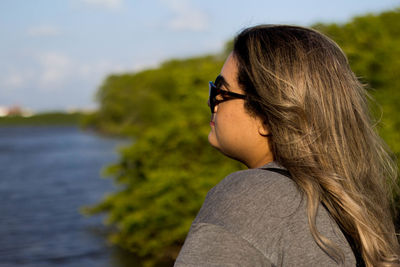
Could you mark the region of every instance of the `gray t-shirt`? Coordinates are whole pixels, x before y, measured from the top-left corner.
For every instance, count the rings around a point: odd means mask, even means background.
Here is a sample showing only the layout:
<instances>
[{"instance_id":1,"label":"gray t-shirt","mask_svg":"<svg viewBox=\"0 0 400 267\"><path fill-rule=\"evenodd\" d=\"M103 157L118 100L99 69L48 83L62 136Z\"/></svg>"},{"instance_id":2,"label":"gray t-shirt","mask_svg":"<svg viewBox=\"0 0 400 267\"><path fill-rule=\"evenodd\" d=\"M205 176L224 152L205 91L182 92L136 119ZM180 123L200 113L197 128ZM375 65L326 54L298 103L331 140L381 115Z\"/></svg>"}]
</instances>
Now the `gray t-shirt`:
<instances>
[{"instance_id":1,"label":"gray t-shirt","mask_svg":"<svg viewBox=\"0 0 400 267\"><path fill-rule=\"evenodd\" d=\"M283 168L272 162L262 167L236 172L228 176L212 189L208 193L201 209L193 222L184 244L175 263L174 267L189 266L328 266L339 266L336 262L318 246L310 232L307 216L306 201L292 180L285 176L262 168ZM317 217L317 229L340 248L345 258L344 266L356 266L356 261L353 253L341 230L323 206L319 206Z\"/></svg>"}]
</instances>

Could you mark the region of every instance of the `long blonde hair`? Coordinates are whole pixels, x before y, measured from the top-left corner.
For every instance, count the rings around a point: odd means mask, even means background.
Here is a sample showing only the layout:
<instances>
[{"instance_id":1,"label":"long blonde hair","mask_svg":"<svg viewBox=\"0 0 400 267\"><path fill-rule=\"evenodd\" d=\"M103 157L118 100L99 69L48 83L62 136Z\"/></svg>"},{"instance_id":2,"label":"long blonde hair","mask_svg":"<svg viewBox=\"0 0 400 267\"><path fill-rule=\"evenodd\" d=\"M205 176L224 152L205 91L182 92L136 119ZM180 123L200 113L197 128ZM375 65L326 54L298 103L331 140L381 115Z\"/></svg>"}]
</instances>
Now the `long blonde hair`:
<instances>
[{"instance_id":1,"label":"long blonde hair","mask_svg":"<svg viewBox=\"0 0 400 267\"><path fill-rule=\"evenodd\" d=\"M367 93L350 68L346 56L334 42L322 34L310 29L294 26L272 25L261 25L243 30L235 39L233 53L238 63L238 81L247 95L246 106L247 110L262 119L272 135L270 141L275 161L287 168L296 183L307 199L307 211L310 230L317 243L338 263L343 263L344 257L339 247L319 233L316 226L316 215L320 202L324 205L346 235L351 237L354 244L353 248L360 253L366 266L399 266L399 246L393 223L394 210L393 205L393 190L396 190L397 166L388 149L376 132L368 107Z\"/></svg>"}]
</instances>

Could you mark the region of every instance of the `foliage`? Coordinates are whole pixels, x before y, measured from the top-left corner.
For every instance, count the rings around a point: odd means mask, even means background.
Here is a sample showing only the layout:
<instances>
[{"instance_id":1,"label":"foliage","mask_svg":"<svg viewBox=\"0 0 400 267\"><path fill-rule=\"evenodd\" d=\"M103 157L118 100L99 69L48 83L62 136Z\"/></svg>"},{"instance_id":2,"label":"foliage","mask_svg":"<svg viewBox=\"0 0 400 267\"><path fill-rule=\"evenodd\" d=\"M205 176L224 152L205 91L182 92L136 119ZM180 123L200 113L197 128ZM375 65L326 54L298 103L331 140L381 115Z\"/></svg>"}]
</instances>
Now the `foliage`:
<instances>
[{"instance_id":1,"label":"foliage","mask_svg":"<svg viewBox=\"0 0 400 267\"><path fill-rule=\"evenodd\" d=\"M0 117L0 126L21 125L76 125L80 124L83 114L79 112L70 113L56 112L47 112L45 113L41 113L31 116L27 117L19 116L12 116Z\"/></svg>"},{"instance_id":2,"label":"foliage","mask_svg":"<svg viewBox=\"0 0 400 267\"><path fill-rule=\"evenodd\" d=\"M239 164L224 158L209 146L206 137L208 133L209 110L206 104L207 98L207 81L214 78L219 72L225 57L233 43L229 41L224 52L217 56L208 56L183 60L172 60L164 63L159 68L146 70L138 73L108 76L98 91L97 99L101 106L98 112L86 118L85 124L104 132L131 136L135 141L120 152L120 159L118 163L108 167L107 173L112 175L117 183L122 185L122 191L111 194L96 206L86 207L85 212L89 214L104 212L108 214L107 223L117 226L117 230L110 235L110 240L116 244L133 251L140 256L147 259L147 265L154 265L160 261L174 259L203 200L207 191L227 174L240 168ZM319 24L312 26L335 39L347 54L353 69L362 81L370 85L370 90L382 107L383 115L380 130L382 135L397 155L400 155L400 120L398 116L400 97L400 40L400 11L396 10L378 15L369 15L355 18L345 25L329 24Z\"/></svg>"},{"instance_id":3,"label":"foliage","mask_svg":"<svg viewBox=\"0 0 400 267\"><path fill-rule=\"evenodd\" d=\"M376 117L381 120L379 126L380 134L388 144L399 159L400 157L400 118L399 114L400 108L400 14L400 8L395 10L382 13L378 15L368 15L354 18L351 22L343 25L331 24L327 25L321 24L314 25L314 27L334 39L348 56L350 64L353 70L368 87L371 95L376 99L376 103L371 103Z\"/></svg>"},{"instance_id":4,"label":"foliage","mask_svg":"<svg viewBox=\"0 0 400 267\"><path fill-rule=\"evenodd\" d=\"M130 146L122 150L119 163L108 167L107 173L113 175L118 183L124 185L124 189L117 193L109 195L101 204L85 210L89 213L108 212L109 216L106 222L117 226L118 231L110 236L111 241L131 250L143 258L148 258L147 264L154 264L155 260L160 261L170 260L175 257L208 190L227 174L239 168L239 164L225 159L208 145L207 136L209 129L210 112L207 106L208 88L207 81L218 74L223 62L217 57L207 56L185 60L174 60L166 62L157 69L143 71L138 73L107 77L97 96L102 105L97 115L100 120L96 127L110 127L111 131L121 132L132 136L136 141Z\"/></svg>"}]
</instances>

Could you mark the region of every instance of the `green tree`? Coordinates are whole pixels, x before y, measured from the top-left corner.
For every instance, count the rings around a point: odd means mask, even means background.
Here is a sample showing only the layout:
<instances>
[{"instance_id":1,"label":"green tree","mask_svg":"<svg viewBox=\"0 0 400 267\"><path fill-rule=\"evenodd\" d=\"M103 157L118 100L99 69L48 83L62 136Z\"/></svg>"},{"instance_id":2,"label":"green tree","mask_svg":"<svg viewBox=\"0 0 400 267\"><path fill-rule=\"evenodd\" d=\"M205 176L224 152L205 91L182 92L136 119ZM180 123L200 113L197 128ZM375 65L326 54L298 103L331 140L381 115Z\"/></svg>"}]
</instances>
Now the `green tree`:
<instances>
[{"instance_id":1,"label":"green tree","mask_svg":"<svg viewBox=\"0 0 400 267\"><path fill-rule=\"evenodd\" d=\"M101 127L106 131L128 134L135 140L132 145L123 149L118 163L108 167L107 173L112 175L119 184L124 185L122 190L107 197L97 206L85 209L86 213L108 212L107 223L115 225L118 229L109 236L112 242L132 251L144 259L148 265L153 265L157 262L168 262L175 258L189 229L191 223L205 197L206 192L222 178L231 172L240 168L240 164L225 159L208 145L207 136L209 129L210 111L207 105L208 91L207 81L218 74L223 62L219 57L209 56L185 60L174 60L166 62L157 69L145 71L130 75L111 76L106 79L101 87L97 96L101 106L96 116L99 120L97 127Z\"/></svg>"},{"instance_id":2,"label":"green tree","mask_svg":"<svg viewBox=\"0 0 400 267\"><path fill-rule=\"evenodd\" d=\"M132 144L121 150L119 162L107 168L107 172L121 185L121 190L109 195L99 204L85 209L86 213L93 214L104 212L108 214L107 223L116 226L116 230L110 234L110 241L134 252L145 260L145 264L150 266L162 261L167 262L174 259L208 190L227 174L241 168L240 164L226 159L208 145L207 139L210 111L206 104L208 95L207 82L218 74L224 59L232 47L232 41L229 41L221 55L169 61L156 68L132 74L114 75L107 77L97 93L97 97L100 107L96 113L86 118L85 124L104 132L132 137ZM370 92L381 106L373 109L378 118L382 117L379 127L381 134L396 154L400 157L400 119L399 115L400 104L400 26L400 9L376 15L371 14L355 18L346 24L317 24L313 27L333 38L344 50L353 69L363 83L367 83Z\"/></svg>"},{"instance_id":3,"label":"green tree","mask_svg":"<svg viewBox=\"0 0 400 267\"><path fill-rule=\"evenodd\" d=\"M316 24L314 27L329 36L337 42L349 58L350 65L361 81L365 83L371 95L376 99L376 103L370 103L373 109L376 117L380 120L379 125L380 134L385 140L399 159L400 155L400 118L399 114L400 104L400 14L400 8L376 15L371 14L354 18L353 20L343 25L331 24Z\"/></svg>"}]
</instances>

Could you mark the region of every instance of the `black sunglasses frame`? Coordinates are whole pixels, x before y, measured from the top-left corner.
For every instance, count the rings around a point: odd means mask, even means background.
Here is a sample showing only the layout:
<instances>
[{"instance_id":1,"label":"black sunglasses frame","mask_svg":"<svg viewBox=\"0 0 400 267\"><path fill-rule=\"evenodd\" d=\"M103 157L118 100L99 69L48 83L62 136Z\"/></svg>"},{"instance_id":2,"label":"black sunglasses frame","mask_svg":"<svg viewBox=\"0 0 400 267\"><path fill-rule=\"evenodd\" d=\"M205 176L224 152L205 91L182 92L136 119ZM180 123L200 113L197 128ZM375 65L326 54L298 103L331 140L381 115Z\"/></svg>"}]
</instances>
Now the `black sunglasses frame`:
<instances>
[{"instance_id":1,"label":"black sunglasses frame","mask_svg":"<svg viewBox=\"0 0 400 267\"><path fill-rule=\"evenodd\" d=\"M213 83L215 82L210 81L209 84L209 97L208 104L212 113L215 113L215 106L222 102L234 99L246 99L246 95L236 93L224 90L218 87ZM218 95L222 95L224 99L219 100L215 99Z\"/></svg>"}]
</instances>

